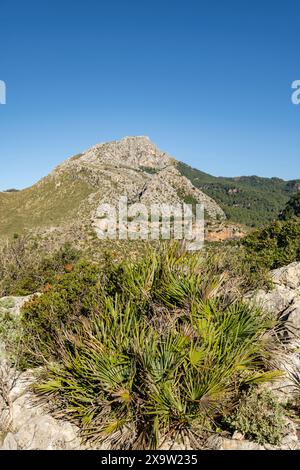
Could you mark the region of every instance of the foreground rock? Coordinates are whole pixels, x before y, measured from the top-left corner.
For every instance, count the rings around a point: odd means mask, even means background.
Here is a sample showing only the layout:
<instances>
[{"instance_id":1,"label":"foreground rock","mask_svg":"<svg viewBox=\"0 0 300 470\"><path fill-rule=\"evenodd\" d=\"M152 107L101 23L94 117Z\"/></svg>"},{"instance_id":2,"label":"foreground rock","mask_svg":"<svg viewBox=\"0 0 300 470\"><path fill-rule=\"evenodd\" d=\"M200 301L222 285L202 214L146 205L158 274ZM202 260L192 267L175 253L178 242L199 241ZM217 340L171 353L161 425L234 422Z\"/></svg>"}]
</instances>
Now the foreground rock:
<instances>
[{"instance_id":1,"label":"foreground rock","mask_svg":"<svg viewBox=\"0 0 300 470\"><path fill-rule=\"evenodd\" d=\"M0 450L68 450L85 448L80 441L78 428L70 423L65 421L54 419L41 403L37 403L33 394L30 390L30 385L36 380L33 372L18 373L14 368L10 367L7 357L6 343L16 334L15 330L18 326L18 322L22 306L34 297L32 295L21 297L4 297L0 299L0 321L5 324L0 339Z\"/></svg>"},{"instance_id":2,"label":"foreground rock","mask_svg":"<svg viewBox=\"0 0 300 470\"><path fill-rule=\"evenodd\" d=\"M30 384L34 383L34 375L30 372L19 374L6 363L3 361L0 367L0 385L2 392L0 395L0 450L64 450L81 449L86 448L81 445L78 428L71 423L53 418L42 405L37 403L35 398L29 389Z\"/></svg>"},{"instance_id":3,"label":"foreground rock","mask_svg":"<svg viewBox=\"0 0 300 470\"><path fill-rule=\"evenodd\" d=\"M21 315L20 314L21 309L25 303L29 301L35 296L41 294L31 294L33 295L23 296L10 296L2 297L0 300L0 318L4 315L8 315L12 317L17 318Z\"/></svg>"},{"instance_id":4,"label":"foreground rock","mask_svg":"<svg viewBox=\"0 0 300 470\"><path fill-rule=\"evenodd\" d=\"M255 301L273 313L279 319L283 322L285 327L284 332L285 339L288 341L296 339L299 339L300 327L300 263L297 262L273 271L271 274L273 284L273 288L269 291L265 290L260 290L256 296Z\"/></svg>"},{"instance_id":5,"label":"foreground rock","mask_svg":"<svg viewBox=\"0 0 300 470\"><path fill-rule=\"evenodd\" d=\"M295 262L271 272L272 288L259 290L252 301L270 312L279 322L278 335L281 341L285 351L277 361L276 366L285 372L285 377L281 380L269 386L275 392L277 397L281 402L285 403L294 399L300 392L300 287L300 263ZM296 384L298 379L298 387Z\"/></svg>"}]
</instances>

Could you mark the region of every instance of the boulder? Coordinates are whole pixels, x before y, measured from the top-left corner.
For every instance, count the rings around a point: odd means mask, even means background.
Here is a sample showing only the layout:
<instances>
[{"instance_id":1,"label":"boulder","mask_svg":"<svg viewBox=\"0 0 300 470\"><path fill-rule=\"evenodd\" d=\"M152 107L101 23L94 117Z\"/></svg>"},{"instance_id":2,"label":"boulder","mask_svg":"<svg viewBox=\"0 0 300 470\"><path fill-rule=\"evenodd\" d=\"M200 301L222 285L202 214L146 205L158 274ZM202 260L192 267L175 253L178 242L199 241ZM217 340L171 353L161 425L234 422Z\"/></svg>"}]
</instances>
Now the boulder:
<instances>
[{"instance_id":1,"label":"boulder","mask_svg":"<svg viewBox=\"0 0 300 470\"><path fill-rule=\"evenodd\" d=\"M37 294L33 294L25 296L6 296L1 298L0 301L0 317L4 315L9 315L15 318L19 318L21 309L25 303L31 300L34 296L41 295L40 293L35 293Z\"/></svg>"},{"instance_id":2,"label":"boulder","mask_svg":"<svg viewBox=\"0 0 300 470\"><path fill-rule=\"evenodd\" d=\"M7 362L1 361L0 367L0 450L61 450L84 449L79 436L79 429L74 425L69 422L54 418L47 410L44 404L37 402L36 398L30 390L30 385L35 381L35 375L34 371L28 371L24 373L18 373L15 369L11 368Z\"/></svg>"},{"instance_id":3,"label":"boulder","mask_svg":"<svg viewBox=\"0 0 300 470\"><path fill-rule=\"evenodd\" d=\"M270 312L280 322L278 330L278 336L282 342L283 348L282 354L277 359L275 365L285 372L285 376L280 380L266 386L276 393L276 397L283 403L293 400L294 396L299 394L299 388L295 387L295 377L300 377L300 272L300 263L296 262L275 270L271 271L272 287L259 290L258 292L247 297L252 302L259 305Z\"/></svg>"},{"instance_id":4,"label":"boulder","mask_svg":"<svg viewBox=\"0 0 300 470\"><path fill-rule=\"evenodd\" d=\"M284 267L278 269L271 272L271 276L273 287L270 289L261 289L254 296L253 301L271 312L278 319L282 322L285 330L285 339L291 341L299 338L300 328L300 263L296 262Z\"/></svg>"}]
</instances>

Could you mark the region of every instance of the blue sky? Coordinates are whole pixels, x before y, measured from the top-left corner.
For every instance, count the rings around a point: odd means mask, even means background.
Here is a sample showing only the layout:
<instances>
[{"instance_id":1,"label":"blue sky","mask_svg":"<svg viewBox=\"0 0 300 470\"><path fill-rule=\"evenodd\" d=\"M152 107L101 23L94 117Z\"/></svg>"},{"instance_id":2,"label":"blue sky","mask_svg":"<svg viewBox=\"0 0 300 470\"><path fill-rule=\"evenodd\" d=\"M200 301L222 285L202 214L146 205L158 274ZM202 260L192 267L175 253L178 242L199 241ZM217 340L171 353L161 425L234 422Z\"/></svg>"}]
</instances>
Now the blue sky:
<instances>
[{"instance_id":1,"label":"blue sky","mask_svg":"<svg viewBox=\"0 0 300 470\"><path fill-rule=\"evenodd\" d=\"M70 155L78 153L98 142L113 140L129 135L147 135L161 148L177 158L214 175L245 175L277 176L287 179L300 178L300 107L291 103L291 82L300 78L300 5L297 1L171 0L97 0L30 0L24 1L0 0L0 79L7 83L7 105L0 105L0 189L29 186Z\"/></svg>"}]
</instances>

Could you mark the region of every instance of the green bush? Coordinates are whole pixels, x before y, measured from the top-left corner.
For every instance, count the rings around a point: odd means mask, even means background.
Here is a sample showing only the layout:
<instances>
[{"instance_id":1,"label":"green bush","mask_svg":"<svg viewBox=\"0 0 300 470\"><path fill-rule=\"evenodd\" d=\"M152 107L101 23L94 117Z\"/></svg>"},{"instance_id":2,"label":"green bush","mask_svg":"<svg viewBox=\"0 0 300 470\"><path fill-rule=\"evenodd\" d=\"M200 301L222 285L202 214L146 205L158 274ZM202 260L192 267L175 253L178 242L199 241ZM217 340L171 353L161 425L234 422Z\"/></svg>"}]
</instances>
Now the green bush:
<instances>
[{"instance_id":1,"label":"green bush","mask_svg":"<svg viewBox=\"0 0 300 470\"><path fill-rule=\"evenodd\" d=\"M230 418L227 418L227 422L233 430L241 432L246 438L254 440L260 444L271 444L276 445L280 444L281 439L284 434L285 423L284 418L284 410L281 404L279 404L275 397L271 392L254 389L247 393L243 394L236 410Z\"/></svg>"},{"instance_id":2,"label":"green bush","mask_svg":"<svg viewBox=\"0 0 300 470\"><path fill-rule=\"evenodd\" d=\"M23 236L15 238L11 243L2 243L0 246L0 296L13 295L28 295L42 290L46 284L53 283L57 275L64 273L66 264L73 265L77 263L80 257L80 252L69 244L66 244L50 253L44 248L40 246L38 242L30 238Z\"/></svg>"},{"instance_id":3,"label":"green bush","mask_svg":"<svg viewBox=\"0 0 300 470\"><path fill-rule=\"evenodd\" d=\"M256 290L270 284L269 268L264 263L260 263L256 258L257 253L253 254L248 247L245 246L243 241L228 241L230 242L213 243L205 247L204 257L208 265L208 273L211 274L214 272L226 278L226 290L231 290L237 295L243 296L243 294Z\"/></svg>"},{"instance_id":4,"label":"green bush","mask_svg":"<svg viewBox=\"0 0 300 470\"><path fill-rule=\"evenodd\" d=\"M11 298L8 297L0 300L0 360L2 354L9 357L12 361L17 362L18 346L21 340L22 331L19 318L16 316L12 310L15 305L15 301Z\"/></svg>"},{"instance_id":5,"label":"green bush","mask_svg":"<svg viewBox=\"0 0 300 470\"><path fill-rule=\"evenodd\" d=\"M228 219L235 222L244 224L250 227L260 227L271 222L276 219L280 211L294 192L298 181L292 181L288 182L275 178L261 178L256 176L233 178L215 177L194 169L183 163L178 162L177 167L181 174L185 176L191 181L193 185L201 190L214 199L223 209Z\"/></svg>"},{"instance_id":6,"label":"green bush","mask_svg":"<svg viewBox=\"0 0 300 470\"><path fill-rule=\"evenodd\" d=\"M23 329L23 365L29 366L43 363L45 358L56 358L58 354L57 336L57 332L64 328L68 328L81 317L88 317L92 313L96 314L102 305L104 276L99 266L84 262L80 262L75 266L74 270L63 275L58 276L54 282L43 295L34 297L31 301L27 302L23 308L21 321Z\"/></svg>"},{"instance_id":7,"label":"green bush","mask_svg":"<svg viewBox=\"0 0 300 470\"><path fill-rule=\"evenodd\" d=\"M270 269L275 269L296 261L300 261L300 219L293 219L286 221L277 221L265 228L261 230L254 232L245 238L242 243L246 250L249 261L253 266L252 270L264 268L269 270Z\"/></svg>"},{"instance_id":8,"label":"green bush","mask_svg":"<svg viewBox=\"0 0 300 470\"><path fill-rule=\"evenodd\" d=\"M148 252L137 261L123 261L116 264L108 255L101 265L84 261L77 263L72 271L55 277L53 284L49 284L46 292L27 303L23 309L24 346L29 364L36 362L41 353L48 358L55 357L57 338L57 331L72 324L82 317L88 317L102 308L107 296L114 299L117 294L124 302L133 301L136 309L143 314L148 311L151 316L157 305L166 308L189 308L194 301L205 300L218 295L218 301L224 305L231 304L243 288L246 281L245 264L240 262L241 258L238 253L224 256L225 251L211 250L201 254L189 253L177 243L163 245L157 250L148 246ZM32 350L38 350L36 357Z\"/></svg>"},{"instance_id":9,"label":"green bush","mask_svg":"<svg viewBox=\"0 0 300 470\"><path fill-rule=\"evenodd\" d=\"M281 212L280 217L283 220L288 220L295 217L300 217L300 192L299 192L292 196L292 197L288 202L285 207L285 209Z\"/></svg>"},{"instance_id":10,"label":"green bush","mask_svg":"<svg viewBox=\"0 0 300 470\"><path fill-rule=\"evenodd\" d=\"M152 250L137 262L125 261L116 266L110 263L102 276L93 265L83 266L64 276L53 288L25 308L23 314L24 346L31 350L28 358L34 363L46 365L45 376L37 387L39 393L52 396L59 414L72 420L81 426L84 438L110 442L110 448L156 448L164 438L184 439L187 435L195 446L208 429L214 429L214 421L228 412L240 391L251 384L272 379L278 373L266 369L272 349L272 329L275 322L259 309L248 306L224 290L224 282L198 253L188 253L178 244L173 243L158 251Z\"/></svg>"}]
</instances>

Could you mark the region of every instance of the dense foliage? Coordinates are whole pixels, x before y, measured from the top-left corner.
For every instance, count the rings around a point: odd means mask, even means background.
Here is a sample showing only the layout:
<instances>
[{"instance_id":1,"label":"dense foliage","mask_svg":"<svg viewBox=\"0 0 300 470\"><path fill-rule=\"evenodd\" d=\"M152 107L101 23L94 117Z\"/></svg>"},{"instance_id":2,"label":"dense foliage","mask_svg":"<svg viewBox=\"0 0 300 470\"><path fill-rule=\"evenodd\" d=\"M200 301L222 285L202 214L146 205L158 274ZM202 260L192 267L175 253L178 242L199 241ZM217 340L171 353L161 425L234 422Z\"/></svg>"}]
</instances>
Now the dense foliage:
<instances>
[{"instance_id":1,"label":"dense foliage","mask_svg":"<svg viewBox=\"0 0 300 470\"><path fill-rule=\"evenodd\" d=\"M288 220L294 217L300 217L300 193L296 193L288 202L285 208L280 215L280 219L284 220Z\"/></svg>"},{"instance_id":2,"label":"dense foliage","mask_svg":"<svg viewBox=\"0 0 300 470\"><path fill-rule=\"evenodd\" d=\"M256 388L246 393L244 392L241 397L238 406L231 415L227 418L227 422L232 429L241 432L246 438L254 440L260 444L267 444L278 445L284 434L285 427L284 410L282 405L277 401L275 397L270 391L260 390Z\"/></svg>"},{"instance_id":3,"label":"dense foliage","mask_svg":"<svg viewBox=\"0 0 300 470\"><path fill-rule=\"evenodd\" d=\"M267 370L275 338L271 332L275 322L261 311L242 302L233 288L214 266L208 264L208 258L195 253L188 253L178 244L169 244L158 251L150 248L148 254L135 262L126 260L117 265L109 261L104 267L88 264L77 266L71 273L65 273L49 290L26 305L22 320L24 332L23 349L25 360L31 364L45 364L46 372L37 389L39 393L52 396L59 413L79 424L86 438L109 442L110 447L123 448L154 448L165 439L180 440L188 436L195 447L208 430L213 430L233 406L242 390L253 384L276 377L276 372Z\"/></svg>"},{"instance_id":4,"label":"dense foliage","mask_svg":"<svg viewBox=\"0 0 300 470\"><path fill-rule=\"evenodd\" d=\"M2 242L0 246L0 296L17 295L27 295L37 291L40 291L49 284L53 283L57 276L64 273L67 270L71 270L80 257L80 252L70 244L66 244L50 253L46 249L42 249L36 240L28 236L16 236L14 240L10 242Z\"/></svg>"},{"instance_id":5,"label":"dense foliage","mask_svg":"<svg viewBox=\"0 0 300 470\"><path fill-rule=\"evenodd\" d=\"M284 207L293 193L299 188L299 180L291 181L287 182L278 178L262 178L257 176L233 178L215 177L202 172L187 165L179 162L177 167L183 175L190 179L194 186L202 190L216 201L224 210L229 220L252 227L257 227L262 226L276 219L279 213Z\"/></svg>"},{"instance_id":6,"label":"dense foliage","mask_svg":"<svg viewBox=\"0 0 300 470\"><path fill-rule=\"evenodd\" d=\"M246 250L247 256L252 264L252 268L253 270L265 268L266 269L275 269L296 261L300 261L300 219L293 219L285 221L276 221L265 228L254 232L241 241Z\"/></svg>"}]
</instances>

